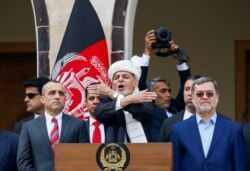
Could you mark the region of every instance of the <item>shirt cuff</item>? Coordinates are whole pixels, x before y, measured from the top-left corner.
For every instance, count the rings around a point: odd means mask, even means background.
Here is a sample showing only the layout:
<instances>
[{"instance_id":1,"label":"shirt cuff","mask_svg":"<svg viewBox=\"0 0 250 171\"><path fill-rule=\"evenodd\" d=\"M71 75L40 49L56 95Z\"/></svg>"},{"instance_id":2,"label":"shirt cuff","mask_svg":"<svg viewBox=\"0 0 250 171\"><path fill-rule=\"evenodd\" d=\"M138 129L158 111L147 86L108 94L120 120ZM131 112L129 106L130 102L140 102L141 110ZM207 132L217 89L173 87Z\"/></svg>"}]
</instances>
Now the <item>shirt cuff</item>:
<instances>
[{"instance_id":1,"label":"shirt cuff","mask_svg":"<svg viewBox=\"0 0 250 171\"><path fill-rule=\"evenodd\" d=\"M121 99L125 98L124 97L123 95L119 94L118 94L116 103L115 107L115 111L117 111L123 108L120 103Z\"/></svg>"},{"instance_id":2,"label":"shirt cuff","mask_svg":"<svg viewBox=\"0 0 250 171\"><path fill-rule=\"evenodd\" d=\"M149 66L150 56L145 54L143 54L142 57L142 62L141 66Z\"/></svg>"},{"instance_id":3,"label":"shirt cuff","mask_svg":"<svg viewBox=\"0 0 250 171\"><path fill-rule=\"evenodd\" d=\"M184 63L177 65L176 64L178 71L182 71L190 69L189 68L189 67L185 61Z\"/></svg>"}]
</instances>

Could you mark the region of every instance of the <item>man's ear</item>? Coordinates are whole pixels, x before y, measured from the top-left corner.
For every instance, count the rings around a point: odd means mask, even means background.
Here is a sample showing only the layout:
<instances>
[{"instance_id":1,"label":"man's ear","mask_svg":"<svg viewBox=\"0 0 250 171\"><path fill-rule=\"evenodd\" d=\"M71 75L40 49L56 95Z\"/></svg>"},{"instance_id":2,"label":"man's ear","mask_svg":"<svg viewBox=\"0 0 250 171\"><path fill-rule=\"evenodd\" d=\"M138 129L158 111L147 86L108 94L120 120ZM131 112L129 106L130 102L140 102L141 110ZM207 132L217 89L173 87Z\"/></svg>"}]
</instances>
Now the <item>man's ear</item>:
<instances>
[{"instance_id":1,"label":"man's ear","mask_svg":"<svg viewBox=\"0 0 250 171\"><path fill-rule=\"evenodd\" d=\"M138 87L139 82L136 80L135 79L134 88Z\"/></svg>"},{"instance_id":2,"label":"man's ear","mask_svg":"<svg viewBox=\"0 0 250 171\"><path fill-rule=\"evenodd\" d=\"M43 104L45 103L45 99L44 96L42 96L41 95L40 100Z\"/></svg>"}]
</instances>

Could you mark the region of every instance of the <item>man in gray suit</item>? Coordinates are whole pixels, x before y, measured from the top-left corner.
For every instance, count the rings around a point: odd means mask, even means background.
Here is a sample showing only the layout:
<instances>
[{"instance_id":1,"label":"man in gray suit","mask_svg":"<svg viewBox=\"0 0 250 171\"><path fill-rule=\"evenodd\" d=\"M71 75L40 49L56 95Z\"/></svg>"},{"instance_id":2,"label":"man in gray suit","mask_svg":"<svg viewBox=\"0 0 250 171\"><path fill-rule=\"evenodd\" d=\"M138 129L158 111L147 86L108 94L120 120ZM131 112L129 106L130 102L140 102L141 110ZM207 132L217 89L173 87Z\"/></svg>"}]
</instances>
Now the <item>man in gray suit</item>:
<instances>
[{"instance_id":1,"label":"man in gray suit","mask_svg":"<svg viewBox=\"0 0 250 171\"><path fill-rule=\"evenodd\" d=\"M45 114L42 116L24 123L21 132L19 141L17 159L18 169L21 171L28 171L32 170L41 171L51 171L55 170L54 165L54 152L53 148L55 143L71 143L90 142L87 134L86 123L83 121L65 114L62 112L65 105L66 99L65 90L62 84L58 82L54 81L50 81L46 84L45 84L42 90L42 96L41 100L45 107ZM52 139L54 140L52 143Z\"/></svg>"}]
</instances>

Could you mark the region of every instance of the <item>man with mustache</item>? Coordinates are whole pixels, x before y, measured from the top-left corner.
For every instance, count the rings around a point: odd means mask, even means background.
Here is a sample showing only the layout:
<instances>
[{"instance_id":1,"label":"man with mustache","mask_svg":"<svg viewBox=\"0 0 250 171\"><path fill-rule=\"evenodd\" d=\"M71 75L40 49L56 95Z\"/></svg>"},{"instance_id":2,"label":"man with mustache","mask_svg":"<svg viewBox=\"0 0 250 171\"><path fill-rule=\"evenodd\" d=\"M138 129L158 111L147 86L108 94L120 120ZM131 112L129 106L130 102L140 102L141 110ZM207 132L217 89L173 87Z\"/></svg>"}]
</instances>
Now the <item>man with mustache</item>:
<instances>
[{"instance_id":1,"label":"man with mustache","mask_svg":"<svg viewBox=\"0 0 250 171\"><path fill-rule=\"evenodd\" d=\"M152 44L156 42L156 37L154 31L155 30L151 30L146 33L145 40L145 48L142 57L141 67L142 71L142 75L140 79L139 86L140 90L148 89L148 90L156 93L157 97L154 101L153 111L152 118L152 124L150 142L158 142L159 138L160 130L162 126L163 121L167 118L169 118L176 113L179 112L185 108L185 104L183 100L183 90L184 84L187 79L191 74L190 69L186 62L182 62L178 57L176 53L179 47L174 41L169 42L170 44L168 51L171 52L172 58L173 58L177 68L180 80L180 85L178 93L175 99L172 98L171 90L170 81L162 77L156 77L152 79L146 83L148 70L149 68L150 56L154 51Z\"/></svg>"},{"instance_id":2,"label":"man with mustache","mask_svg":"<svg viewBox=\"0 0 250 171\"><path fill-rule=\"evenodd\" d=\"M118 143L131 142L131 143L140 142L148 142L150 137L150 132L152 121L152 101L156 99L157 96L155 92L139 91L138 87L138 83L140 78L141 72L140 68L135 65L133 61L127 60L122 60L114 63L109 67L108 74L110 79L112 83L112 88L114 92L112 94L113 98L102 98L100 103L97 107L94 113L97 120L98 120L105 125L107 125L113 128L113 135Z\"/></svg>"},{"instance_id":3,"label":"man with mustache","mask_svg":"<svg viewBox=\"0 0 250 171\"><path fill-rule=\"evenodd\" d=\"M194 81L191 91L192 93L192 101L196 110L196 114L188 119L176 124L172 127L170 139L173 145L174 159L174 171L199 171L203 170L220 171L246 171L246 162L245 145L242 132L241 125L227 118L216 112L217 105L219 101L219 92L217 82L209 77L202 77Z\"/></svg>"},{"instance_id":4,"label":"man with mustache","mask_svg":"<svg viewBox=\"0 0 250 171\"><path fill-rule=\"evenodd\" d=\"M89 134L90 142L93 143L109 143L116 142L117 140L114 131L115 128L108 124L104 124L98 121L95 116L95 110L97 106L100 102L101 94L112 99L115 92L106 85L103 83L95 82L93 82L86 88L85 93L85 99L88 111L89 111L90 115L89 119L86 121L87 129ZM101 91L103 92L98 92Z\"/></svg>"},{"instance_id":5,"label":"man with mustache","mask_svg":"<svg viewBox=\"0 0 250 171\"><path fill-rule=\"evenodd\" d=\"M162 126L160 133L159 140L161 142L169 142L170 134L172 126L177 123L187 119L193 115L194 115L196 111L195 107L192 102L192 96L191 89L192 85L196 79L200 78L202 76L196 75L193 76L188 78L184 85L184 91L183 93L184 97L184 101L186 105L185 109L177 113L171 117L170 118L166 118L163 123Z\"/></svg>"}]
</instances>

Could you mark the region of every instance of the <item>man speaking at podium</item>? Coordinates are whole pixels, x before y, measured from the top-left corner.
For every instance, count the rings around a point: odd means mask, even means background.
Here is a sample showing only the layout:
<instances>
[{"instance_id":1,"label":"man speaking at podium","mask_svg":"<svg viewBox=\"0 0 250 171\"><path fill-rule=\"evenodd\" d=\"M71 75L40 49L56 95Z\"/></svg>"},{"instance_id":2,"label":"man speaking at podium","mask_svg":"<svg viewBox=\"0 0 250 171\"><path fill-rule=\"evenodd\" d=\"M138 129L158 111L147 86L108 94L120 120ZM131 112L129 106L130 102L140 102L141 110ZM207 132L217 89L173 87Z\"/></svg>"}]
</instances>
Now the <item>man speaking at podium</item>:
<instances>
[{"instance_id":1,"label":"man speaking at podium","mask_svg":"<svg viewBox=\"0 0 250 171\"><path fill-rule=\"evenodd\" d=\"M130 60L121 60L116 62L111 65L108 72L110 80L112 81L112 88L115 92L113 94L113 98L102 98L94 113L95 113L96 119L103 123L105 125L113 127L116 140L119 143L129 142L134 143L145 143L149 141L151 127L152 121L152 110L153 108L152 101L156 99L157 96L155 92L139 91L138 86L138 82L140 78L141 72L140 67L136 67L136 58ZM138 56L138 60L140 60Z\"/></svg>"}]
</instances>

